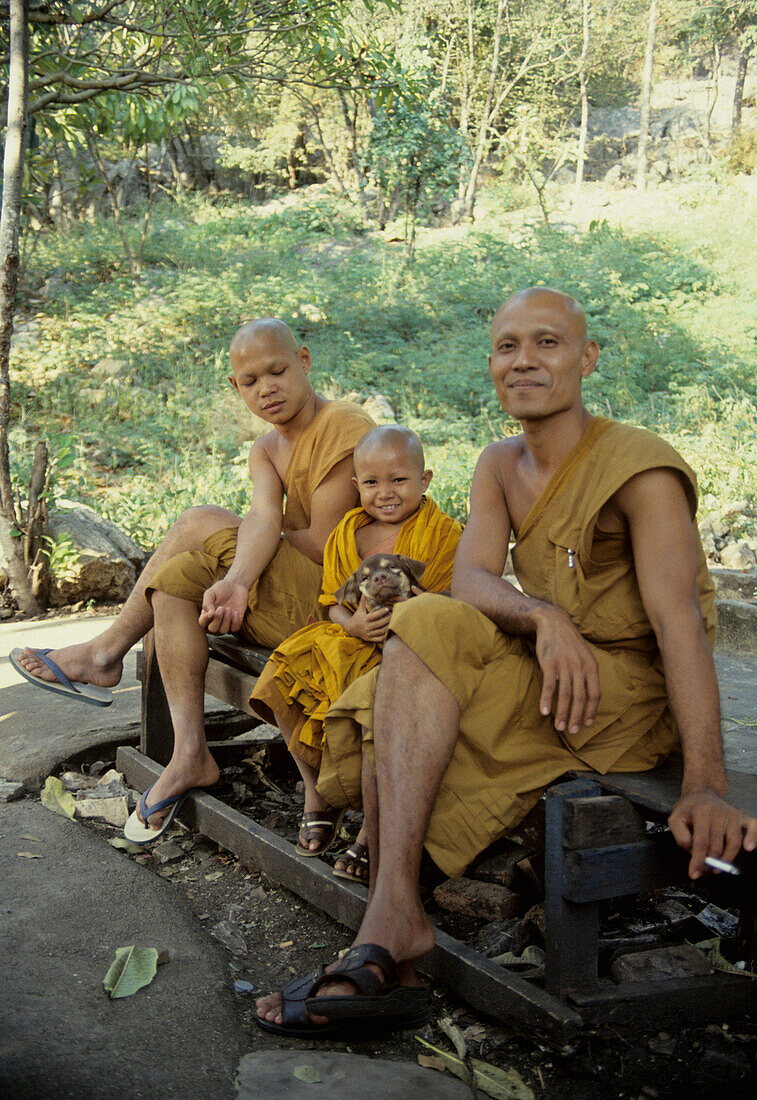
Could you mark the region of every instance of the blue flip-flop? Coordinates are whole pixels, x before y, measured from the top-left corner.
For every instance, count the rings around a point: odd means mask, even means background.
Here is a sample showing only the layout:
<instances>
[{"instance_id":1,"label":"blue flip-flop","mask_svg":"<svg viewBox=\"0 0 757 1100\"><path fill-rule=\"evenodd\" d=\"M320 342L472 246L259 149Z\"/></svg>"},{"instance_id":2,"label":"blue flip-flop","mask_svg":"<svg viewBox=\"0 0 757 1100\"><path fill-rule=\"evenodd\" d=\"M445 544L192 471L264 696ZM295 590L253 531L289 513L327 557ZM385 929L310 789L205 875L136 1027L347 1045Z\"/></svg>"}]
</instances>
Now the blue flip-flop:
<instances>
[{"instance_id":1,"label":"blue flip-flop","mask_svg":"<svg viewBox=\"0 0 757 1100\"><path fill-rule=\"evenodd\" d=\"M167 798L151 806L147 806L147 798L154 784L144 792L137 809L131 814L124 827L124 835L126 839L136 844L148 844L154 842L165 833L190 794L201 793L201 788L193 788L178 795ZM163 819L159 829L150 828L147 822L151 815L166 808L170 810Z\"/></svg>"},{"instance_id":2,"label":"blue flip-flop","mask_svg":"<svg viewBox=\"0 0 757 1100\"><path fill-rule=\"evenodd\" d=\"M88 704L103 707L111 705L113 701L113 693L109 690L89 683L70 681L59 667L48 655L52 649L33 650L36 654L57 678L57 682L46 681L28 671L19 660L23 652L22 648L15 648L9 655L9 660L13 668L30 683L45 690L81 701Z\"/></svg>"}]
</instances>

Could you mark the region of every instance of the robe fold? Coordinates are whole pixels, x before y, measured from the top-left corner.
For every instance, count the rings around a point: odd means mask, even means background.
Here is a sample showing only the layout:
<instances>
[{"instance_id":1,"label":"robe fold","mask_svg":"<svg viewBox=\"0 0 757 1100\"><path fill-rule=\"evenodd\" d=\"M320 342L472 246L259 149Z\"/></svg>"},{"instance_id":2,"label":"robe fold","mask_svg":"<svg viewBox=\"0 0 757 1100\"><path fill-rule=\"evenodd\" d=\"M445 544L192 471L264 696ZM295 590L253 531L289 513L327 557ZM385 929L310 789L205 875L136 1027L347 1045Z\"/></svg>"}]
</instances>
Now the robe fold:
<instances>
[{"instance_id":1,"label":"robe fold","mask_svg":"<svg viewBox=\"0 0 757 1100\"><path fill-rule=\"evenodd\" d=\"M284 477L285 501L282 522L282 531L304 530L310 526L313 493L337 464L352 453L357 442L374 424L365 411L349 402L331 400L319 410L297 440ZM241 640L274 647L290 634L305 624L316 606L321 587L322 568L282 538L273 557L251 589L243 625L237 635ZM146 591L147 600L156 589L200 605L205 591L228 572L236 553L237 527L218 530L204 542L203 551L188 551L174 556L156 571Z\"/></svg>"},{"instance_id":2,"label":"robe fold","mask_svg":"<svg viewBox=\"0 0 757 1100\"><path fill-rule=\"evenodd\" d=\"M290 728L294 731L289 742L290 751L315 767L319 767L324 737L324 720L330 706L350 684L380 662L381 647L347 634L340 625L330 622L314 622L300 630L276 649L259 679L250 699L251 706L270 722L273 716L273 705L287 707ZM418 511L401 525L393 551L427 564L420 583L430 591L439 592L449 588L456 547L462 530L460 524L442 512L432 499L424 498ZM359 507L347 514L329 538L324 553L323 588L319 602L323 608L338 603L335 593L362 562L356 546L356 533L373 518Z\"/></svg>"},{"instance_id":3,"label":"robe fold","mask_svg":"<svg viewBox=\"0 0 757 1100\"><path fill-rule=\"evenodd\" d=\"M411 617L400 604L389 626L453 694L461 710L459 735L432 812L425 844L433 860L447 875L459 875L479 852L524 818L550 783L572 770L641 771L657 766L678 744L677 731L669 707L660 652L638 588L629 534L603 531L597 522L602 507L626 481L645 470L670 467L680 474L689 502L697 545L697 582L705 631L712 645L715 632L714 594L695 522L696 478L686 463L669 445L649 432L595 417L554 475L522 524L513 551L513 566L524 593L565 609L591 648L599 667L601 697L595 722L574 734L555 731L552 717L539 715L542 677L530 638L506 635L478 610L459 601L424 595L417 598ZM329 734L319 776L318 790L333 805L360 806L361 752L373 750L373 701L377 669L354 682L328 711Z\"/></svg>"}]
</instances>

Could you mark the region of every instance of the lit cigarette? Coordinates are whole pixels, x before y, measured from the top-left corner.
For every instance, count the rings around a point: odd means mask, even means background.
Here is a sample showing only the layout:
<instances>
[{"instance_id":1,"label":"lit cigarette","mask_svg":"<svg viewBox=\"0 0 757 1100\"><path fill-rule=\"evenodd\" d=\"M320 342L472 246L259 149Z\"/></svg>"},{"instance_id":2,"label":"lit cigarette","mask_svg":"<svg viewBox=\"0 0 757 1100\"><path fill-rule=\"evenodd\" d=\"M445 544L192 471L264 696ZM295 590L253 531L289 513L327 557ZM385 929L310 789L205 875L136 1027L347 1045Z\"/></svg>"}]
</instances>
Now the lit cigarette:
<instances>
[{"instance_id":1,"label":"lit cigarette","mask_svg":"<svg viewBox=\"0 0 757 1100\"><path fill-rule=\"evenodd\" d=\"M705 857L705 864L711 868L719 871L733 875L739 875L741 874L740 870L731 863L712 857Z\"/></svg>"}]
</instances>

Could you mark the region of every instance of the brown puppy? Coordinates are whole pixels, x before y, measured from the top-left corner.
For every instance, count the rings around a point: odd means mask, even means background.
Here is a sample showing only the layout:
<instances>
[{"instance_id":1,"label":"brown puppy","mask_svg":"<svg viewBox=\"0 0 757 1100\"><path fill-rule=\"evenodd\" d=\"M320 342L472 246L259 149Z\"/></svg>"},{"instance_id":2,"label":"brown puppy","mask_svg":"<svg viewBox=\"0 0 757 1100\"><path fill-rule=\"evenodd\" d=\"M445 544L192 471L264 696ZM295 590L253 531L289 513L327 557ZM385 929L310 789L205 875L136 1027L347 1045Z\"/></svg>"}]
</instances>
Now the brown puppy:
<instances>
[{"instance_id":1,"label":"brown puppy","mask_svg":"<svg viewBox=\"0 0 757 1100\"><path fill-rule=\"evenodd\" d=\"M366 558L355 573L351 575L335 594L338 601L357 605L360 601L361 594L365 596L366 606L370 612L381 606L390 606L413 595L413 587L421 587L418 582L426 568L426 564L402 555L377 553Z\"/></svg>"}]
</instances>

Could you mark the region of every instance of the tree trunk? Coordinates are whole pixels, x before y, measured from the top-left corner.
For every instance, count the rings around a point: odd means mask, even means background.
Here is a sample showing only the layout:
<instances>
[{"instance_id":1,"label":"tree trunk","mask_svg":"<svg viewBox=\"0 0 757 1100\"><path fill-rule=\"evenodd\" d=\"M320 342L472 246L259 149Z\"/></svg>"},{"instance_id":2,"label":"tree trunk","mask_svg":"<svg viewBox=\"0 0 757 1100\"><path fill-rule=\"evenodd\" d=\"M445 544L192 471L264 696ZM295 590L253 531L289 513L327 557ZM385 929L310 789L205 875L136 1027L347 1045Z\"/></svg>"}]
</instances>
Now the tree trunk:
<instances>
[{"instance_id":1,"label":"tree trunk","mask_svg":"<svg viewBox=\"0 0 757 1100\"><path fill-rule=\"evenodd\" d=\"M731 131L733 132L740 126L741 120L742 104L744 88L748 65L749 57L745 48L740 45L737 60L736 79L732 106Z\"/></svg>"},{"instance_id":2,"label":"tree trunk","mask_svg":"<svg viewBox=\"0 0 757 1100\"><path fill-rule=\"evenodd\" d=\"M26 128L26 112L29 44L28 33L29 0L9 0L9 24L10 61L8 89L7 123L3 170L2 212L0 219L0 547L8 562L8 575L20 610L29 616L40 610L31 588L24 559L24 547L20 537L11 533L19 528L21 519L16 508L11 481L8 436L10 420L10 384L9 367L10 347L16 301L19 261L19 235Z\"/></svg>"},{"instance_id":3,"label":"tree trunk","mask_svg":"<svg viewBox=\"0 0 757 1100\"><path fill-rule=\"evenodd\" d=\"M579 76L581 111L581 118L575 180L575 202L579 198L584 176L588 125L588 90L587 65L590 41L590 0L583 0L583 37L582 50L579 62Z\"/></svg>"},{"instance_id":4,"label":"tree trunk","mask_svg":"<svg viewBox=\"0 0 757 1100\"><path fill-rule=\"evenodd\" d=\"M477 145L465 195L465 204L464 209L466 217L472 218L477 190L478 176L487 150L490 128L492 120L491 115L499 65L500 48L503 30L503 21L506 0L498 0L489 83L486 99L481 116Z\"/></svg>"},{"instance_id":5,"label":"tree trunk","mask_svg":"<svg viewBox=\"0 0 757 1100\"><path fill-rule=\"evenodd\" d=\"M707 151L711 156L712 136L712 118L718 97L721 61L720 47L716 41L713 48L713 59L711 75L708 85L708 105L705 126L705 146Z\"/></svg>"},{"instance_id":6,"label":"tree trunk","mask_svg":"<svg viewBox=\"0 0 757 1100\"><path fill-rule=\"evenodd\" d=\"M640 111L640 125L635 182L637 189L642 190L646 189L650 109L657 16L657 0L651 0L649 11L646 48L642 80L642 87Z\"/></svg>"}]
</instances>

